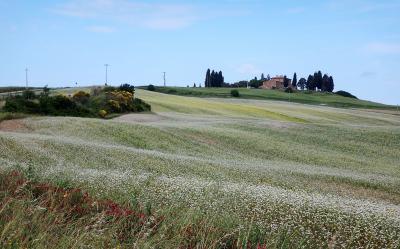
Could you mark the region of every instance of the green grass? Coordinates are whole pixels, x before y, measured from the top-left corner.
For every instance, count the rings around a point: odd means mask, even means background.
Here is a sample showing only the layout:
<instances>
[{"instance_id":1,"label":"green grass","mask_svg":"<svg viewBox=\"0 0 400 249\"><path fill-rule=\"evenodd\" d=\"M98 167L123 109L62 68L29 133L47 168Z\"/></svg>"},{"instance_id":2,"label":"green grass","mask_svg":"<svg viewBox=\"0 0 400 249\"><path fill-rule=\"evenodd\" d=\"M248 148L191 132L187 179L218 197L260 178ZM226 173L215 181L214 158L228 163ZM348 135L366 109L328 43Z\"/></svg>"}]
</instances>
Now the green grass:
<instances>
[{"instance_id":1,"label":"green grass","mask_svg":"<svg viewBox=\"0 0 400 249\"><path fill-rule=\"evenodd\" d=\"M297 103L320 105L326 105L336 107L372 108L389 109L396 109L396 107L382 104L370 101L356 99L343 97L332 93L327 93L303 91L298 91L290 94L280 90L254 89L238 88L240 94L240 98L247 99L270 100L290 101ZM174 87L156 87L156 91L163 93L185 96L204 97L232 98L230 91L234 88L196 88Z\"/></svg>"},{"instance_id":2,"label":"green grass","mask_svg":"<svg viewBox=\"0 0 400 249\"><path fill-rule=\"evenodd\" d=\"M5 120L18 119L24 118L28 116L27 115L19 113L0 112L0 122Z\"/></svg>"},{"instance_id":3,"label":"green grass","mask_svg":"<svg viewBox=\"0 0 400 249\"><path fill-rule=\"evenodd\" d=\"M110 198L121 203L130 203L133 199L144 205L151 205L153 212L167 218L158 231L136 245L142 248L185 248L191 246L201 248L238 248L250 241L253 249L258 241L270 248L326 248L330 245L347 248L398 248L400 241L400 116L394 111L357 110L265 100L220 98L194 98L137 90L137 96L152 105L153 113L127 115L110 120L64 117L30 117L22 120L26 129L13 132L0 131L0 162L2 169L15 168L32 169L39 180L55 184L67 182L71 186L83 188L98 198Z\"/></svg>"}]
</instances>

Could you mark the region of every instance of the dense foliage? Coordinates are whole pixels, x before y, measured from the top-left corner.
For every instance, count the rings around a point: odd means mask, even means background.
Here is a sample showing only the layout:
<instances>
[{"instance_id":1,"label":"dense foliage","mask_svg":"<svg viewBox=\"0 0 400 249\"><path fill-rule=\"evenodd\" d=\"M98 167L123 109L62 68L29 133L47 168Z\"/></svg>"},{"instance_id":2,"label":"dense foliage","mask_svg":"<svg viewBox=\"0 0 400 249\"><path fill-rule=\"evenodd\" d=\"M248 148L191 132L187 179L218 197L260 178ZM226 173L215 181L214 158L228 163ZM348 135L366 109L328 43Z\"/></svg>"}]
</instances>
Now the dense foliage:
<instances>
[{"instance_id":1,"label":"dense foliage","mask_svg":"<svg viewBox=\"0 0 400 249\"><path fill-rule=\"evenodd\" d=\"M217 72L213 70L211 73L209 68L206 73L205 83L205 87L223 87L224 83L224 78L222 74L222 71Z\"/></svg>"},{"instance_id":2,"label":"dense foliage","mask_svg":"<svg viewBox=\"0 0 400 249\"><path fill-rule=\"evenodd\" d=\"M358 99L357 97L348 92L340 90L340 91L335 92L335 94L345 97L354 98L354 99Z\"/></svg>"},{"instance_id":3,"label":"dense foliage","mask_svg":"<svg viewBox=\"0 0 400 249\"><path fill-rule=\"evenodd\" d=\"M234 89L232 90L231 91L231 96L234 97L239 97L240 95L238 90Z\"/></svg>"},{"instance_id":4,"label":"dense foliage","mask_svg":"<svg viewBox=\"0 0 400 249\"><path fill-rule=\"evenodd\" d=\"M70 116L93 117L99 116L103 118L110 114L116 113L151 111L150 105L139 99L134 97L134 87L128 84L122 84L119 88L111 87L105 87L104 89L94 88L92 90L92 95L84 91L79 91L71 96L61 95L49 95L48 90L37 96L33 91L25 91L21 96L9 97L3 107L4 111L11 112L60 116Z\"/></svg>"}]
</instances>

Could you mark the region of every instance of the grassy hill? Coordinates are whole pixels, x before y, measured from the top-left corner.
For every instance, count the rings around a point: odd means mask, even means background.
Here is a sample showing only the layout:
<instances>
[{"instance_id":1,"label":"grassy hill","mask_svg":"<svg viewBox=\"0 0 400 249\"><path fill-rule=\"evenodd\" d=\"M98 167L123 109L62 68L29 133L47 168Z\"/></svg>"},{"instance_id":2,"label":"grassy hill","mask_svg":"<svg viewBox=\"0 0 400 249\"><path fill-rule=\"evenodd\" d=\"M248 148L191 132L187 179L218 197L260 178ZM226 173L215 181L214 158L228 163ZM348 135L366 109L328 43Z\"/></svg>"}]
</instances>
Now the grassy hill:
<instances>
[{"instance_id":1,"label":"grassy hill","mask_svg":"<svg viewBox=\"0 0 400 249\"><path fill-rule=\"evenodd\" d=\"M238 88L240 94L240 98L249 99L270 100L291 101L289 102L319 105L326 105L336 107L372 108L389 109L395 109L397 107L369 101L356 99L345 97L331 93L312 92L306 91L300 91L289 94L281 90L253 89ZM174 87L156 87L157 92L184 96L205 97L212 97L231 98L230 91L235 88L196 88Z\"/></svg>"},{"instance_id":2,"label":"grassy hill","mask_svg":"<svg viewBox=\"0 0 400 249\"><path fill-rule=\"evenodd\" d=\"M131 240L121 242L112 230L88 229L81 225L79 220L72 220L67 233L56 233L60 227L54 224L42 228L39 216L21 216L21 222L0 215L2 236L13 241L20 241L31 227L44 229L42 234L51 234L52 247L65 247L73 242L76 247L102 245L145 248L258 248L326 248L333 246L347 248L398 248L400 241L400 116L391 111L384 111L335 108L324 106L245 98L195 98L137 90L137 96L152 105L152 114L130 114L111 120L65 117L32 117L20 120L4 121L0 123L0 163L2 170L20 168L44 182L84 189L97 198L108 198L127 205L140 205L156 216L165 218L159 226L131 236ZM31 248L46 245L46 236L39 235L21 244ZM105 220L100 214L91 224L104 224ZM27 210L41 210L36 205Z\"/></svg>"}]
</instances>

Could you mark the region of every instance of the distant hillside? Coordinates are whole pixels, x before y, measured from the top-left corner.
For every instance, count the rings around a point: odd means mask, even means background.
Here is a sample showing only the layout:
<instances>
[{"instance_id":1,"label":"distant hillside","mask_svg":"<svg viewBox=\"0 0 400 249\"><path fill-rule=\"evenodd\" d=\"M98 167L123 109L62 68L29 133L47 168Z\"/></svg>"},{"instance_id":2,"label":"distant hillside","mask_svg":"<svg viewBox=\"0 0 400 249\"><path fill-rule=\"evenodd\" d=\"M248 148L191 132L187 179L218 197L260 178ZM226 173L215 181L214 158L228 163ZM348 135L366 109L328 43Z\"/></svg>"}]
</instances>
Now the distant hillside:
<instances>
[{"instance_id":1,"label":"distant hillside","mask_svg":"<svg viewBox=\"0 0 400 249\"><path fill-rule=\"evenodd\" d=\"M231 98L231 89L237 89L240 95L239 98L252 99L258 99L286 101L309 104L320 105L324 105L336 107L355 108L366 108L389 109L395 109L397 107L374 102L345 97L332 93L313 92L305 91L300 91L292 93L287 93L281 90L252 89L240 88L198 88L176 87L155 87L155 91L168 94L198 97L212 97Z\"/></svg>"}]
</instances>

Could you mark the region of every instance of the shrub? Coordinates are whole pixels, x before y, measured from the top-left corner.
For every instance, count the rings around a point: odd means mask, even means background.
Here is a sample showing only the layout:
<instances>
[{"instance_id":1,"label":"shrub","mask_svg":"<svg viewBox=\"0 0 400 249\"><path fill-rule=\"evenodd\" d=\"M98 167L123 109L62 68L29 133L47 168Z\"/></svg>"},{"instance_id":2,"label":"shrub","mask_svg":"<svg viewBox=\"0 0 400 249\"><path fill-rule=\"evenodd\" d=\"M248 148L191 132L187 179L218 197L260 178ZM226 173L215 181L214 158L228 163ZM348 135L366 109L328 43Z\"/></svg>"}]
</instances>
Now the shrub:
<instances>
[{"instance_id":1,"label":"shrub","mask_svg":"<svg viewBox=\"0 0 400 249\"><path fill-rule=\"evenodd\" d=\"M285 92L288 93L292 93L295 91L290 87L289 87L285 89Z\"/></svg>"},{"instance_id":2,"label":"shrub","mask_svg":"<svg viewBox=\"0 0 400 249\"><path fill-rule=\"evenodd\" d=\"M25 90L24 92L23 90L22 97L25 99L35 99L36 97L35 92L31 90Z\"/></svg>"},{"instance_id":3,"label":"shrub","mask_svg":"<svg viewBox=\"0 0 400 249\"><path fill-rule=\"evenodd\" d=\"M238 90L236 89L232 89L234 90L230 90L232 91L230 92L232 97L239 97L240 95Z\"/></svg>"},{"instance_id":4,"label":"shrub","mask_svg":"<svg viewBox=\"0 0 400 249\"><path fill-rule=\"evenodd\" d=\"M155 91L156 89L154 85L150 84L149 86L148 84L147 90L150 91Z\"/></svg>"},{"instance_id":5,"label":"shrub","mask_svg":"<svg viewBox=\"0 0 400 249\"><path fill-rule=\"evenodd\" d=\"M100 110L98 113L98 114L101 118L105 118L107 114L107 111L103 110Z\"/></svg>"},{"instance_id":6,"label":"shrub","mask_svg":"<svg viewBox=\"0 0 400 249\"><path fill-rule=\"evenodd\" d=\"M109 100L107 103L108 107L114 112L121 112L121 107L118 101L114 100Z\"/></svg>"},{"instance_id":7,"label":"shrub","mask_svg":"<svg viewBox=\"0 0 400 249\"><path fill-rule=\"evenodd\" d=\"M169 89L168 88L167 93L177 93L177 90L175 89Z\"/></svg>"},{"instance_id":8,"label":"shrub","mask_svg":"<svg viewBox=\"0 0 400 249\"><path fill-rule=\"evenodd\" d=\"M32 113L36 113L40 112L40 105L36 102L32 100L26 99L22 97L17 97L13 98L8 98L3 108L5 111L10 112L15 112Z\"/></svg>"},{"instance_id":9,"label":"shrub","mask_svg":"<svg viewBox=\"0 0 400 249\"><path fill-rule=\"evenodd\" d=\"M86 92L82 91L80 91L76 92L73 96L73 100L79 103L83 104L87 103L90 97L90 94Z\"/></svg>"},{"instance_id":10,"label":"shrub","mask_svg":"<svg viewBox=\"0 0 400 249\"><path fill-rule=\"evenodd\" d=\"M76 103L71 100L71 99L66 96L62 95L57 95L51 98L50 97L53 106L54 106L55 109L72 109L76 107Z\"/></svg>"},{"instance_id":11,"label":"shrub","mask_svg":"<svg viewBox=\"0 0 400 249\"><path fill-rule=\"evenodd\" d=\"M105 86L103 89L104 92L110 92L118 90L114 87L112 86Z\"/></svg>"},{"instance_id":12,"label":"shrub","mask_svg":"<svg viewBox=\"0 0 400 249\"><path fill-rule=\"evenodd\" d=\"M135 90L134 86L126 83L121 85L120 84L119 90L121 91L125 91L129 92L133 94Z\"/></svg>"},{"instance_id":13,"label":"shrub","mask_svg":"<svg viewBox=\"0 0 400 249\"><path fill-rule=\"evenodd\" d=\"M341 91L337 91L335 94L345 97L354 98L354 99L358 99L357 97L348 92L340 90Z\"/></svg>"}]
</instances>

